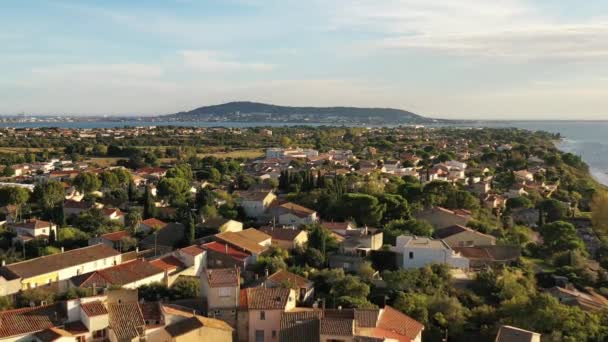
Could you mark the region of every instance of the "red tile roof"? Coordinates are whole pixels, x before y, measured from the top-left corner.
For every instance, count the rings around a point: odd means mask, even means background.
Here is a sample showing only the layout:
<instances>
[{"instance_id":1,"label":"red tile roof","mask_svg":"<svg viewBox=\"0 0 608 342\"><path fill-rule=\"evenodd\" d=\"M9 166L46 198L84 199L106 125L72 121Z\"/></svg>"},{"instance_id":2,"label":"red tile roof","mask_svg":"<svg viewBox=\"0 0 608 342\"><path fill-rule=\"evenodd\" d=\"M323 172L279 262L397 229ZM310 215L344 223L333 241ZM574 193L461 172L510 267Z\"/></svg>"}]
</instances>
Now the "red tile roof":
<instances>
[{"instance_id":1,"label":"red tile roof","mask_svg":"<svg viewBox=\"0 0 608 342\"><path fill-rule=\"evenodd\" d=\"M241 289L240 300L241 307L256 310L284 310L288 302L289 297L292 290L284 288L246 288L248 289Z\"/></svg>"},{"instance_id":2,"label":"red tile roof","mask_svg":"<svg viewBox=\"0 0 608 342\"><path fill-rule=\"evenodd\" d=\"M240 280L240 273L238 268L226 268L222 269L210 269L206 270L205 274L208 282L211 287L239 286Z\"/></svg>"},{"instance_id":3,"label":"red tile roof","mask_svg":"<svg viewBox=\"0 0 608 342\"><path fill-rule=\"evenodd\" d=\"M385 306L378 320L377 328L389 331L406 337L410 340L414 340L424 329L424 325L420 323L412 318L389 306ZM403 341L409 341L404 339Z\"/></svg>"},{"instance_id":4,"label":"red tile roof","mask_svg":"<svg viewBox=\"0 0 608 342\"><path fill-rule=\"evenodd\" d=\"M30 308L26 308L4 311L0 312L0 338L4 338L36 332L56 326L58 322L54 322L59 319L55 318L59 308L54 304L52 305L42 306Z\"/></svg>"},{"instance_id":5,"label":"red tile roof","mask_svg":"<svg viewBox=\"0 0 608 342\"><path fill-rule=\"evenodd\" d=\"M174 256L171 255L150 261L150 264L154 265L156 267L169 271L185 267L185 265L177 258Z\"/></svg>"},{"instance_id":6,"label":"red tile roof","mask_svg":"<svg viewBox=\"0 0 608 342\"><path fill-rule=\"evenodd\" d=\"M106 308L103 304L102 302L97 300L98 301L94 301L86 303L81 304L81 308L85 314L89 317L92 317L109 314Z\"/></svg>"},{"instance_id":7,"label":"red tile roof","mask_svg":"<svg viewBox=\"0 0 608 342\"><path fill-rule=\"evenodd\" d=\"M200 246L196 245L193 245L180 249L180 251L193 256L199 255L203 253L205 251Z\"/></svg>"},{"instance_id":8,"label":"red tile roof","mask_svg":"<svg viewBox=\"0 0 608 342\"><path fill-rule=\"evenodd\" d=\"M270 280L279 285L285 284L289 284L289 286L293 286L292 288L296 289L303 288L308 288L312 287L312 282L309 280L303 277L285 270L279 270L273 274L268 277L267 280Z\"/></svg>"},{"instance_id":9,"label":"red tile roof","mask_svg":"<svg viewBox=\"0 0 608 342\"><path fill-rule=\"evenodd\" d=\"M106 284L117 285L123 285L132 283L159 274L164 274L164 269L158 267L146 261L140 259L137 259L108 268L92 272L82 275L82 282L78 282L77 278L73 281L76 286L84 287L93 286L99 286L99 281L105 281Z\"/></svg>"},{"instance_id":10,"label":"red tile roof","mask_svg":"<svg viewBox=\"0 0 608 342\"><path fill-rule=\"evenodd\" d=\"M147 226L157 228L155 227L161 228L167 225L167 223L155 218L149 218L147 219L142 221L141 224L143 224Z\"/></svg>"},{"instance_id":11,"label":"red tile roof","mask_svg":"<svg viewBox=\"0 0 608 342\"><path fill-rule=\"evenodd\" d=\"M18 227L28 229L39 229L48 228L52 225L51 224L50 222L34 219L32 219L25 222L20 223L16 223L15 226Z\"/></svg>"},{"instance_id":12,"label":"red tile roof","mask_svg":"<svg viewBox=\"0 0 608 342\"><path fill-rule=\"evenodd\" d=\"M202 246L203 249L210 250L219 253L225 254L231 257L236 260L243 262L247 258L251 255L247 253L234 248L229 245L225 243L217 242L211 242L203 245Z\"/></svg>"},{"instance_id":13,"label":"red tile roof","mask_svg":"<svg viewBox=\"0 0 608 342\"><path fill-rule=\"evenodd\" d=\"M120 241L123 237L127 237L130 236L128 232L123 230L124 231L120 231L104 234L99 237L109 241L116 242Z\"/></svg>"}]
</instances>

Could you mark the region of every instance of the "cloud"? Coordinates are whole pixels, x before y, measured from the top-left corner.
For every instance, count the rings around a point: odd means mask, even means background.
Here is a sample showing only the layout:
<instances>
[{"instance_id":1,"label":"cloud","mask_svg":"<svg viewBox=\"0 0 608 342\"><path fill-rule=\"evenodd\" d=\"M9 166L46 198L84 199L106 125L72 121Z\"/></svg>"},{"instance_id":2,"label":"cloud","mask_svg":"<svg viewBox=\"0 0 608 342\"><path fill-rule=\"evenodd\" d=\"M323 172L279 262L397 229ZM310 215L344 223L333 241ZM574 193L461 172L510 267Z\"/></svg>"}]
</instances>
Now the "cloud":
<instances>
[{"instance_id":1,"label":"cloud","mask_svg":"<svg viewBox=\"0 0 608 342\"><path fill-rule=\"evenodd\" d=\"M351 30L377 33L378 37L372 43L374 47L393 49L428 51L451 55L521 60L556 59L579 60L597 59L608 56L608 20L595 19L572 22L564 22L550 17L548 13L542 12L525 1L510 0L500 1L472 0L439 0L435 1L417 0L393 0L379 1L357 0L350 7L344 4L343 11L334 11L330 21L331 30Z\"/></svg>"},{"instance_id":2,"label":"cloud","mask_svg":"<svg viewBox=\"0 0 608 342\"><path fill-rule=\"evenodd\" d=\"M215 51L197 50L186 50L179 52L182 58L185 66L199 71L212 72L252 71L256 71L260 72L271 71L275 66L271 64L252 62L242 62L235 59L229 55Z\"/></svg>"}]
</instances>

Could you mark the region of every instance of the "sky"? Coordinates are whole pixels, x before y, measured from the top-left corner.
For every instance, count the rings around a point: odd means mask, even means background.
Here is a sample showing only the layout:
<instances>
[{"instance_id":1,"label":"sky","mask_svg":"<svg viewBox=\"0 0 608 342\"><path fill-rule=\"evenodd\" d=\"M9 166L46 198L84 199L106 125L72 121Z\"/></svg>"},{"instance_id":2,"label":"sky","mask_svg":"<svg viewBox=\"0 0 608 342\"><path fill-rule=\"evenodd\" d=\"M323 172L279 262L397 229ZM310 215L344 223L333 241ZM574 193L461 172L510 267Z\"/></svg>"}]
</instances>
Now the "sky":
<instances>
[{"instance_id":1,"label":"sky","mask_svg":"<svg viewBox=\"0 0 608 342\"><path fill-rule=\"evenodd\" d=\"M146 115L166 114L229 101L246 100L284 105L394 107L431 117L455 119L539 119L608 120L608 0L280 0L27 0L3 0L0 12L0 113Z\"/></svg>"}]
</instances>

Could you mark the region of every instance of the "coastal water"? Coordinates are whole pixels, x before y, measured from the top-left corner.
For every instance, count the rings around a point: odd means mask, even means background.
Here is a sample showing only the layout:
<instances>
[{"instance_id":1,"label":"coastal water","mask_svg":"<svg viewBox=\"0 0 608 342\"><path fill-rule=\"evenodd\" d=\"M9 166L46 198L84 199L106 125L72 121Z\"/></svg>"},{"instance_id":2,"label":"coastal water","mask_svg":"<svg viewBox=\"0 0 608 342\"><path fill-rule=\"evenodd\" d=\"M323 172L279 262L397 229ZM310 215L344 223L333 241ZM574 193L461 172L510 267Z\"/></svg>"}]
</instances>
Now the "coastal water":
<instances>
[{"instance_id":1,"label":"coastal water","mask_svg":"<svg viewBox=\"0 0 608 342\"><path fill-rule=\"evenodd\" d=\"M563 139L558 145L559 149L579 155L589 164L592 174L599 182L608 185L608 121L488 121L484 122L469 123L455 126L462 127L472 127L519 128L537 131L546 131L554 133L560 133ZM264 122L187 122L163 121L148 121L144 118L139 120L125 121L110 120L106 121L58 122L0 123L0 127L31 128L57 127L66 128L106 128L144 126L166 126L170 125L200 127L229 127L236 128L260 126L278 127L285 126L310 125L318 126L331 124L307 123L286 123L274 122L270 123Z\"/></svg>"}]
</instances>

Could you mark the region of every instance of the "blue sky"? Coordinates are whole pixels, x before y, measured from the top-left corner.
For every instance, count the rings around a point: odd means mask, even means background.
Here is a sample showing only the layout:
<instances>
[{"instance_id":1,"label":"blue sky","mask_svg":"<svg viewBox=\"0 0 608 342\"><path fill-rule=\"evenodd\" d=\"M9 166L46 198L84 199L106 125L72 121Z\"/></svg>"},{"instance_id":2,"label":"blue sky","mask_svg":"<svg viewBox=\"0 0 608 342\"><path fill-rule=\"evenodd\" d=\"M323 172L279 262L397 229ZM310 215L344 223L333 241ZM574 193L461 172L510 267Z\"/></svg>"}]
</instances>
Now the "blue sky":
<instances>
[{"instance_id":1,"label":"blue sky","mask_svg":"<svg viewBox=\"0 0 608 342\"><path fill-rule=\"evenodd\" d=\"M163 114L234 100L249 100L288 105L343 105L397 107L434 117L453 118L524 119L608 119L608 2L597 0L580 1L514 0L211 0L134 1L7 0L2 2L0 15L0 113L137 114Z\"/></svg>"}]
</instances>

